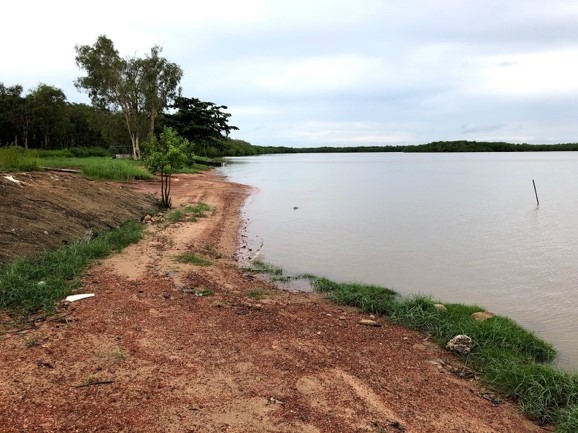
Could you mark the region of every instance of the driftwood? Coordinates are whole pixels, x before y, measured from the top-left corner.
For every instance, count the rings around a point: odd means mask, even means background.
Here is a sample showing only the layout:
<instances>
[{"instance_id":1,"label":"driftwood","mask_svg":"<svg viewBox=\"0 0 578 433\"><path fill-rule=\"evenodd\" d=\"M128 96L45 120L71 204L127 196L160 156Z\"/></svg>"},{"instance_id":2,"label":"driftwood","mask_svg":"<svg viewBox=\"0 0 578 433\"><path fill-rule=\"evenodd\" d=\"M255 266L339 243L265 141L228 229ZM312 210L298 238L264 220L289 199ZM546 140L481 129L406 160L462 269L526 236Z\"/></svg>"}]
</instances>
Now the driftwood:
<instances>
[{"instance_id":1,"label":"driftwood","mask_svg":"<svg viewBox=\"0 0 578 433\"><path fill-rule=\"evenodd\" d=\"M58 168L44 167L43 170L46 171L64 172L67 173L73 173L77 174L81 172L81 170L71 169L62 168Z\"/></svg>"},{"instance_id":2,"label":"driftwood","mask_svg":"<svg viewBox=\"0 0 578 433\"><path fill-rule=\"evenodd\" d=\"M78 385L73 386L76 388L85 387L96 385L111 384L115 382L112 380L104 380L100 381L91 381Z\"/></svg>"}]
</instances>

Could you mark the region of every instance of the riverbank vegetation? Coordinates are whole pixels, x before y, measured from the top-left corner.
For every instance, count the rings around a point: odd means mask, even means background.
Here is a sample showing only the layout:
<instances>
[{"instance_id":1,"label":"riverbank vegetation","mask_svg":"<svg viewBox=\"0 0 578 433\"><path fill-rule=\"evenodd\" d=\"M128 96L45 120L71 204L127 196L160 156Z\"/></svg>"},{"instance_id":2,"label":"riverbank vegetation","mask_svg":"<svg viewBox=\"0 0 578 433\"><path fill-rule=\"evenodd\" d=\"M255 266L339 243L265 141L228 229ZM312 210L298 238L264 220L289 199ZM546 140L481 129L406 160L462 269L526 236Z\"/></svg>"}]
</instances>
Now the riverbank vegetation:
<instances>
[{"instance_id":1,"label":"riverbank vegetation","mask_svg":"<svg viewBox=\"0 0 578 433\"><path fill-rule=\"evenodd\" d=\"M46 251L37 259L21 259L0 266L0 310L7 310L13 313L26 315L40 311L50 312L54 310L56 304L70 294L80 283L80 277L86 268L92 261L103 258L114 252L140 240L142 236L143 225L136 222L128 222L119 228L101 233L90 239L74 242L54 251Z\"/></svg>"},{"instance_id":2,"label":"riverbank vegetation","mask_svg":"<svg viewBox=\"0 0 578 433\"><path fill-rule=\"evenodd\" d=\"M476 305L444 304L424 296L404 297L387 288L359 283L339 283L326 278L308 275L287 278L308 280L315 290L324 294L337 304L353 306L377 316L386 316L389 321L422 332L436 341L441 347L445 347L449 340L458 335L467 335L472 339L473 345L469 354L461 356L465 364L462 375L479 376L485 385L504 396L516 400L522 412L537 422L557 425L557 432L567 433L575 432L578 424L578 375L565 372L551 365L556 355L554 348L507 317L496 316L486 320L476 320L471 314L485 310ZM249 272L269 274L272 280L278 279L284 272L280 267L261 262L246 268Z\"/></svg>"}]
</instances>

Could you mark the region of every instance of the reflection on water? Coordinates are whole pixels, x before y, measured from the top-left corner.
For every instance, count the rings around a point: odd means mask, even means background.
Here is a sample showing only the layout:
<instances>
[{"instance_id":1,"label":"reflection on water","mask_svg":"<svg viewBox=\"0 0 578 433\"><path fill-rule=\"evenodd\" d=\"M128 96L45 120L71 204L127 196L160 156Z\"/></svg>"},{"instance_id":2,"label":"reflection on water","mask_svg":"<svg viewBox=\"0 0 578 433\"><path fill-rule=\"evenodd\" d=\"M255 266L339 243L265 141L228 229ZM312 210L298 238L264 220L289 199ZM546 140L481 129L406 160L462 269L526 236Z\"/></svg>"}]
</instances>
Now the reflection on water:
<instances>
[{"instance_id":1,"label":"reflection on water","mask_svg":"<svg viewBox=\"0 0 578 433\"><path fill-rule=\"evenodd\" d=\"M231 180L255 186L257 191L247 201L245 212L250 221L249 236L256 245L263 243L262 258L295 273L309 272L340 280L355 280L387 286L403 294L422 293L445 301L479 304L497 313L511 317L558 347L562 364L578 367L578 344L575 316L578 294L578 153L563 152L540 153L413 154L340 154L278 155L230 159L235 162L222 170ZM536 181L540 204L537 209L532 180Z\"/></svg>"}]
</instances>

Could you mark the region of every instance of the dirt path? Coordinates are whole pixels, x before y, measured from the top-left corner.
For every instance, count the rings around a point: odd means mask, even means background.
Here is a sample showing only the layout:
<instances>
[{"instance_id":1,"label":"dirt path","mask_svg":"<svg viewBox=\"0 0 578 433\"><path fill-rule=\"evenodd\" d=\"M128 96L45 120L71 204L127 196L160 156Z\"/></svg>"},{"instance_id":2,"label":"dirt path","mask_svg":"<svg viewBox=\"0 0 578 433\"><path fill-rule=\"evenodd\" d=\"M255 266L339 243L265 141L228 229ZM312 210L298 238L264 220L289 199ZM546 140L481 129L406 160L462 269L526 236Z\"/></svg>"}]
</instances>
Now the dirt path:
<instances>
[{"instance_id":1,"label":"dirt path","mask_svg":"<svg viewBox=\"0 0 578 433\"><path fill-rule=\"evenodd\" d=\"M226 182L212 173L180 176L172 192L176 205L206 202L214 208L213 214L196 222L180 222L164 228L153 225L144 241L91 269L84 278L83 291L97 294L92 298L70 304L64 320L43 322L25 333L9 333L0 337L0 431L5 432L369 432L445 432L523 433L544 431L517 414L509 403L495 404L484 397L477 383L458 379L437 361L450 357L420 334L389 324L384 318L377 318L382 327L366 327L357 323L367 315L331 304L315 294L280 292L250 275L240 272L234 260L240 223L239 210L249 191L247 187ZM178 264L173 257L181 252L192 252L212 261L210 267ZM266 291L266 297L257 301L250 293L256 290ZM151 189L157 185L137 184L135 189Z\"/></svg>"}]
</instances>

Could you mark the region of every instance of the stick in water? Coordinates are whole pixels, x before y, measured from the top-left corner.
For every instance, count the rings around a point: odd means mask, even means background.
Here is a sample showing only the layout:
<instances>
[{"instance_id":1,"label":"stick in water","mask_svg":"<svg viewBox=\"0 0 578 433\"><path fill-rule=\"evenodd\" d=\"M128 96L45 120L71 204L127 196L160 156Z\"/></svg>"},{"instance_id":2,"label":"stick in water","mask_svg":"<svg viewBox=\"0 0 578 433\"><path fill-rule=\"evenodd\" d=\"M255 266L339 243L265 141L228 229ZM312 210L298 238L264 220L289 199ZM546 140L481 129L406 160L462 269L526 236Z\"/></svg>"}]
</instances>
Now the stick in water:
<instances>
[{"instance_id":1,"label":"stick in water","mask_svg":"<svg viewBox=\"0 0 578 433\"><path fill-rule=\"evenodd\" d=\"M534 179L532 180L533 184L535 193L537 204L538 207L539 205L539 201L538 197L535 183Z\"/></svg>"}]
</instances>

